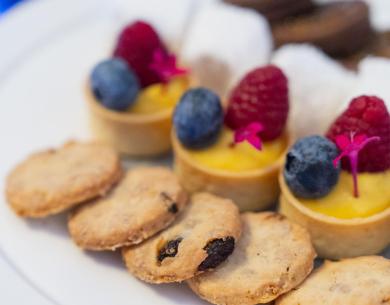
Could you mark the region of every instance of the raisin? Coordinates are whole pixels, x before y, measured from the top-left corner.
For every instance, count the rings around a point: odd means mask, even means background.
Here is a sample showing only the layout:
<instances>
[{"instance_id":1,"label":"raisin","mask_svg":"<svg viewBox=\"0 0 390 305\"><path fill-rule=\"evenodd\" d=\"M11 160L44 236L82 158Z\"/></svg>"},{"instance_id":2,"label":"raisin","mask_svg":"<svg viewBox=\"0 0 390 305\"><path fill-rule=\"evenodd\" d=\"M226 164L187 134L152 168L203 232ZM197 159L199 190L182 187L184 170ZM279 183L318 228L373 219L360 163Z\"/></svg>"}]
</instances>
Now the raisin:
<instances>
[{"instance_id":1,"label":"raisin","mask_svg":"<svg viewBox=\"0 0 390 305\"><path fill-rule=\"evenodd\" d=\"M175 257L178 251L178 247L183 238L180 237L176 239L168 241L163 248L159 250L158 256L157 258L159 262L161 262L167 257Z\"/></svg>"},{"instance_id":2,"label":"raisin","mask_svg":"<svg viewBox=\"0 0 390 305\"><path fill-rule=\"evenodd\" d=\"M233 252L235 245L235 239L230 236L228 237L219 239L215 239L209 242L203 249L207 252L208 256L206 258L198 267L198 271L203 271L217 267L221 263Z\"/></svg>"},{"instance_id":3,"label":"raisin","mask_svg":"<svg viewBox=\"0 0 390 305\"><path fill-rule=\"evenodd\" d=\"M178 212L178 208L176 203L172 203L170 207L168 209L169 212L173 214L176 214Z\"/></svg>"},{"instance_id":4,"label":"raisin","mask_svg":"<svg viewBox=\"0 0 390 305\"><path fill-rule=\"evenodd\" d=\"M162 198L164 202L164 203L169 204L168 211L173 214L176 214L178 212L178 208L177 204L173 200L166 192L161 192L160 195Z\"/></svg>"}]
</instances>

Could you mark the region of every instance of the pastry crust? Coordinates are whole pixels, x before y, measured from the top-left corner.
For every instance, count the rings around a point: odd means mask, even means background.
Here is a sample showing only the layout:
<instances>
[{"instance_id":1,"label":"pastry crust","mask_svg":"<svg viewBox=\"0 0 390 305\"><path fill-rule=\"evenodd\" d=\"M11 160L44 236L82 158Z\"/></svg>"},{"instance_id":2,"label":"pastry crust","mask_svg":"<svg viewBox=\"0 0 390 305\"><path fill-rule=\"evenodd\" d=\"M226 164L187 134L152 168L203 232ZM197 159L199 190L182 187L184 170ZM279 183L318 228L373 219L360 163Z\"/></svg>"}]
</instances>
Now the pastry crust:
<instances>
[{"instance_id":1,"label":"pastry crust","mask_svg":"<svg viewBox=\"0 0 390 305\"><path fill-rule=\"evenodd\" d=\"M171 148L170 137L172 109L168 109L157 113L141 115L137 114L116 112L108 109L98 103L92 93L88 86L86 89L86 97L89 108L90 118L90 124L92 132L95 138L110 145L120 153L132 156L154 156L163 154L168 152Z\"/></svg>"},{"instance_id":2,"label":"pastry crust","mask_svg":"<svg viewBox=\"0 0 390 305\"><path fill-rule=\"evenodd\" d=\"M281 154L277 161L266 168L239 173L230 172L221 170L211 169L195 163L189 156L186 150L177 138L174 130L172 133L172 142L175 156L174 161L174 168L179 180L185 189L191 193L202 191L210 192L219 196L231 199L236 203L241 211L258 211L266 209L277 202L280 192L278 180L279 171L284 161L284 157L289 145L287 145L285 152ZM286 134L282 136L288 137Z\"/></svg>"},{"instance_id":3,"label":"pastry crust","mask_svg":"<svg viewBox=\"0 0 390 305\"><path fill-rule=\"evenodd\" d=\"M120 153L131 156L140 157L148 157L162 155L171 151L171 141L170 136L172 124L172 117L174 109L166 109L157 113L143 114L136 114L129 112L122 113L110 110L98 103L92 93L89 84L85 89L85 95L89 109L90 127L95 138L112 146ZM197 82L194 78L190 77L190 81L189 88L196 86Z\"/></svg>"},{"instance_id":4,"label":"pastry crust","mask_svg":"<svg viewBox=\"0 0 390 305\"><path fill-rule=\"evenodd\" d=\"M16 166L7 178L6 189L6 195L11 207L18 215L26 217L44 217L53 214L59 213L80 203L106 193L119 179L122 173L119 157L113 149L105 145L94 143L84 143L70 142L56 150L49 150L34 154Z\"/></svg>"},{"instance_id":5,"label":"pastry crust","mask_svg":"<svg viewBox=\"0 0 390 305\"><path fill-rule=\"evenodd\" d=\"M191 201L187 207L172 225L167 229L141 244L136 246L123 248L123 257L129 271L138 278L147 282L155 283L178 282L188 279L201 272L206 270L199 267L209 258L209 254L206 250L207 245L211 242L218 240L225 241L233 238L233 244L229 245L234 247L234 242L238 240L241 232L241 225L239 213L237 207L230 200L217 197L207 193L198 193L191 196ZM161 258L160 251L170 243L175 243L176 240L176 254L174 249L165 253L172 253ZM219 259L216 263L221 263L226 257ZM217 248L216 252L219 253Z\"/></svg>"},{"instance_id":6,"label":"pastry crust","mask_svg":"<svg viewBox=\"0 0 390 305\"><path fill-rule=\"evenodd\" d=\"M191 289L202 298L214 304L223 305L250 305L267 303L272 301L280 295L289 291L298 285L308 276L312 269L315 252L312 246L308 232L303 228L289 221L282 215L271 212L247 213L242 214L243 232L234 252L224 263L213 272L202 274L188 281Z\"/></svg>"},{"instance_id":7,"label":"pastry crust","mask_svg":"<svg viewBox=\"0 0 390 305\"><path fill-rule=\"evenodd\" d=\"M161 167L142 167L129 170L121 181L109 195L95 200L75 210L69 218L68 226L71 235L76 244L82 248L90 250L114 250L119 247L137 244L170 225L187 203L187 194L178 183L177 179L169 169Z\"/></svg>"},{"instance_id":8,"label":"pastry crust","mask_svg":"<svg viewBox=\"0 0 390 305\"><path fill-rule=\"evenodd\" d=\"M312 241L317 252L320 257L330 259L338 259L366 255L370 255L380 253L390 242L390 207L382 212L372 216L364 218L348 219L340 219L322 214L311 210L302 205L297 198L294 197L287 185L282 174L280 174L279 179L282 193L280 197L280 212L285 215L291 220L307 228L311 235Z\"/></svg>"},{"instance_id":9,"label":"pastry crust","mask_svg":"<svg viewBox=\"0 0 390 305\"><path fill-rule=\"evenodd\" d=\"M326 261L323 266L313 272L299 288L288 293L276 301L276 305L311 305L315 304L328 305L381 305L390 304L390 260L377 256L367 256L334 262Z\"/></svg>"}]
</instances>

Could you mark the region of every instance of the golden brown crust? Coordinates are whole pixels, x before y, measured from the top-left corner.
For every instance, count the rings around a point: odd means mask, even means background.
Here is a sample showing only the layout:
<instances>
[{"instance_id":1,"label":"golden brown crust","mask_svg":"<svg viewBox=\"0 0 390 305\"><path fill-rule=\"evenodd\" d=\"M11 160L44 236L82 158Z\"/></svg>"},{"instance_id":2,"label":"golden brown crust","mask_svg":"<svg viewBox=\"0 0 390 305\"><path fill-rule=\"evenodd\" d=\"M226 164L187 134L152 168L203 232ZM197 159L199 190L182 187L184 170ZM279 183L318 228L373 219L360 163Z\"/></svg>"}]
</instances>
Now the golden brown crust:
<instances>
[{"instance_id":1,"label":"golden brown crust","mask_svg":"<svg viewBox=\"0 0 390 305\"><path fill-rule=\"evenodd\" d=\"M222 197L228 198L234 201L242 212L247 211L258 211L266 209L277 202L280 192L278 181L278 175L290 142L288 134L283 135L286 142L286 151L279 157L277 161L265 168L239 173L230 172L226 171L207 168L196 163L189 155L187 151L181 144L173 131L172 133L172 142L175 154L174 165L175 172L184 188L191 193L203 191L212 193Z\"/></svg>"},{"instance_id":2,"label":"golden brown crust","mask_svg":"<svg viewBox=\"0 0 390 305\"><path fill-rule=\"evenodd\" d=\"M312 241L317 252L320 257L330 259L337 259L367 255L379 254L390 242L390 208L383 211L372 216L363 218L345 219L336 218L313 211L302 205L289 189L282 174L280 174L279 179L282 193L280 197L280 205L279 209L282 214L286 216L292 221L301 225L309 231Z\"/></svg>"},{"instance_id":3,"label":"golden brown crust","mask_svg":"<svg viewBox=\"0 0 390 305\"><path fill-rule=\"evenodd\" d=\"M7 178L6 187L6 195L12 209L19 215L25 217L44 217L53 214L59 213L80 203L106 193L111 187L115 183L120 179L122 171L119 157L110 147L97 143L86 143L70 142L56 150L49 150L34 154L16 166Z\"/></svg>"},{"instance_id":4,"label":"golden brown crust","mask_svg":"<svg viewBox=\"0 0 390 305\"><path fill-rule=\"evenodd\" d=\"M390 304L390 260L377 256L368 256L350 259L346 259L338 262L325 262L325 264L310 275L302 285L298 289L294 290L277 300L276 305L311 305L315 304L328 305L381 305Z\"/></svg>"},{"instance_id":5,"label":"golden brown crust","mask_svg":"<svg viewBox=\"0 0 390 305\"><path fill-rule=\"evenodd\" d=\"M173 173L169 169L161 167L141 167L136 169L129 170L119 184L108 196L97 199L75 210L69 218L68 226L71 235L76 244L82 248L92 250L113 250L121 246L137 244L165 228L172 222L187 203L187 193L182 189Z\"/></svg>"},{"instance_id":6,"label":"golden brown crust","mask_svg":"<svg viewBox=\"0 0 390 305\"><path fill-rule=\"evenodd\" d=\"M202 298L214 304L225 305L251 305L261 303L267 303L275 299L280 295L289 291L302 282L312 270L315 252L311 244L309 234L301 227L288 221L284 216L270 212L262 213L246 213L242 215L243 231L234 253L218 268L214 272L202 274L188 281L190 288Z\"/></svg>"},{"instance_id":7,"label":"golden brown crust","mask_svg":"<svg viewBox=\"0 0 390 305\"><path fill-rule=\"evenodd\" d=\"M219 239L225 239L230 236L236 240L240 237L241 227L239 213L237 207L230 200L217 197L207 193L197 193L192 196L191 201L188 206L173 224L171 227L152 238L137 246L123 249L123 257L129 271L142 280L153 283L178 282L188 279L201 272L198 268L208 255L205 249L209 242ZM169 241L177 240L178 238L182 239L177 248L177 253L172 257L166 257L161 260L158 259L160 251Z\"/></svg>"},{"instance_id":8,"label":"golden brown crust","mask_svg":"<svg viewBox=\"0 0 390 305\"><path fill-rule=\"evenodd\" d=\"M89 84L85 86L85 95L89 110L89 118L91 130L95 138L110 145L119 152L131 156L146 157L162 155L170 151L171 147L171 141L170 136L172 124L172 117L173 109L166 109L156 113L144 114L137 114L129 112L119 112L108 109L101 105L92 94ZM189 87L197 86L197 82L193 77L189 77Z\"/></svg>"}]
</instances>

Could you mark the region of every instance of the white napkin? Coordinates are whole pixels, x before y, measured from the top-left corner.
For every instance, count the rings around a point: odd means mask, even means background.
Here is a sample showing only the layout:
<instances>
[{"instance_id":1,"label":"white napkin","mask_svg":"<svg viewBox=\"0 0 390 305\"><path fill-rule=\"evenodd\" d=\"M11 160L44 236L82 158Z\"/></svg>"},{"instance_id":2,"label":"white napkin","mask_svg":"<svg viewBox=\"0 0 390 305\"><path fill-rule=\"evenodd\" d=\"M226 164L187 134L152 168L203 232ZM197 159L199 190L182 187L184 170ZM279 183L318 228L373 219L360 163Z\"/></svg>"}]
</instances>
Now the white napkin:
<instances>
[{"instance_id":1,"label":"white napkin","mask_svg":"<svg viewBox=\"0 0 390 305\"><path fill-rule=\"evenodd\" d=\"M267 22L264 17L252 10L229 5L224 3L211 1L211 2L203 6L196 15L186 35L181 54L181 58L186 64L190 66L193 72L198 78L201 85L206 86L214 90L224 98L230 87L234 84L250 70L258 66L268 64L273 46L270 30Z\"/></svg>"},{"instance_id":2,"label":"white napkin","mask_svg":"<svg viewBox=\"0 0 390 305\"><path fill-rule=\"evenodd\" d=\"M281 68L285 73L289 80L289 86L290 108L288 125L290 131L294 137L300 137L312 134L324 134L339 113L341 106L349 102L348 97L350 93L355 87L356 79L356 75L346 69L321 51L314 47L309 45L286 45L275 52L272 62Z\"/></svg>"}]
</instances>

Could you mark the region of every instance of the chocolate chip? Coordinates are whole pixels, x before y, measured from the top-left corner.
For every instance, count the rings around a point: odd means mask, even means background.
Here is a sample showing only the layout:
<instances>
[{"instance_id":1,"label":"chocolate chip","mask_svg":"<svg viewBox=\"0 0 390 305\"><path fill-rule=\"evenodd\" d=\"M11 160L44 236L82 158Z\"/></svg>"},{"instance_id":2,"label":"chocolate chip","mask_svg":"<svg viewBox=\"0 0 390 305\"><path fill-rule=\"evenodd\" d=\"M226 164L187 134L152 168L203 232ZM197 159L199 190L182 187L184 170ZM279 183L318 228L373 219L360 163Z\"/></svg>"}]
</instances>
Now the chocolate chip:
<instances>
[{"instance_id":1,"label":"chocolate chip","mask_svg":"<svg viewBox=\"0 0 390 305\"><path fill-rule=\"evenodd\" d=\"M215 239L209 242L203 249L207 252L208 256L198 267L198 271L203 271L217 267L221 263L233 252L235 245L235 239L230 236L228 237L219 239Z\"/></svg>"},{"instance_id":2,"label":"chocolate chip","mask_svg":"<svg viewBox=\"0 0 390 305\"><path fill-rule=\"evenodd\" d=\"M180 237L176 239L168 241L163 248L159 250L158 256L157 258L159 262L162 262L165 258L170 257L175 257L178 251L178 247L183 238Z\"/></svg>"},{"instance_id":3,"label":"chocolate chip","mask_svg":"<svg viewBox=\"0 0 390 305\"><path fill-rule=\"evenodd\" d=\"M168 209L169 212L175 214L178 212L178 208L176 203L172 203Z\"/></svg>"}]
</instances>

